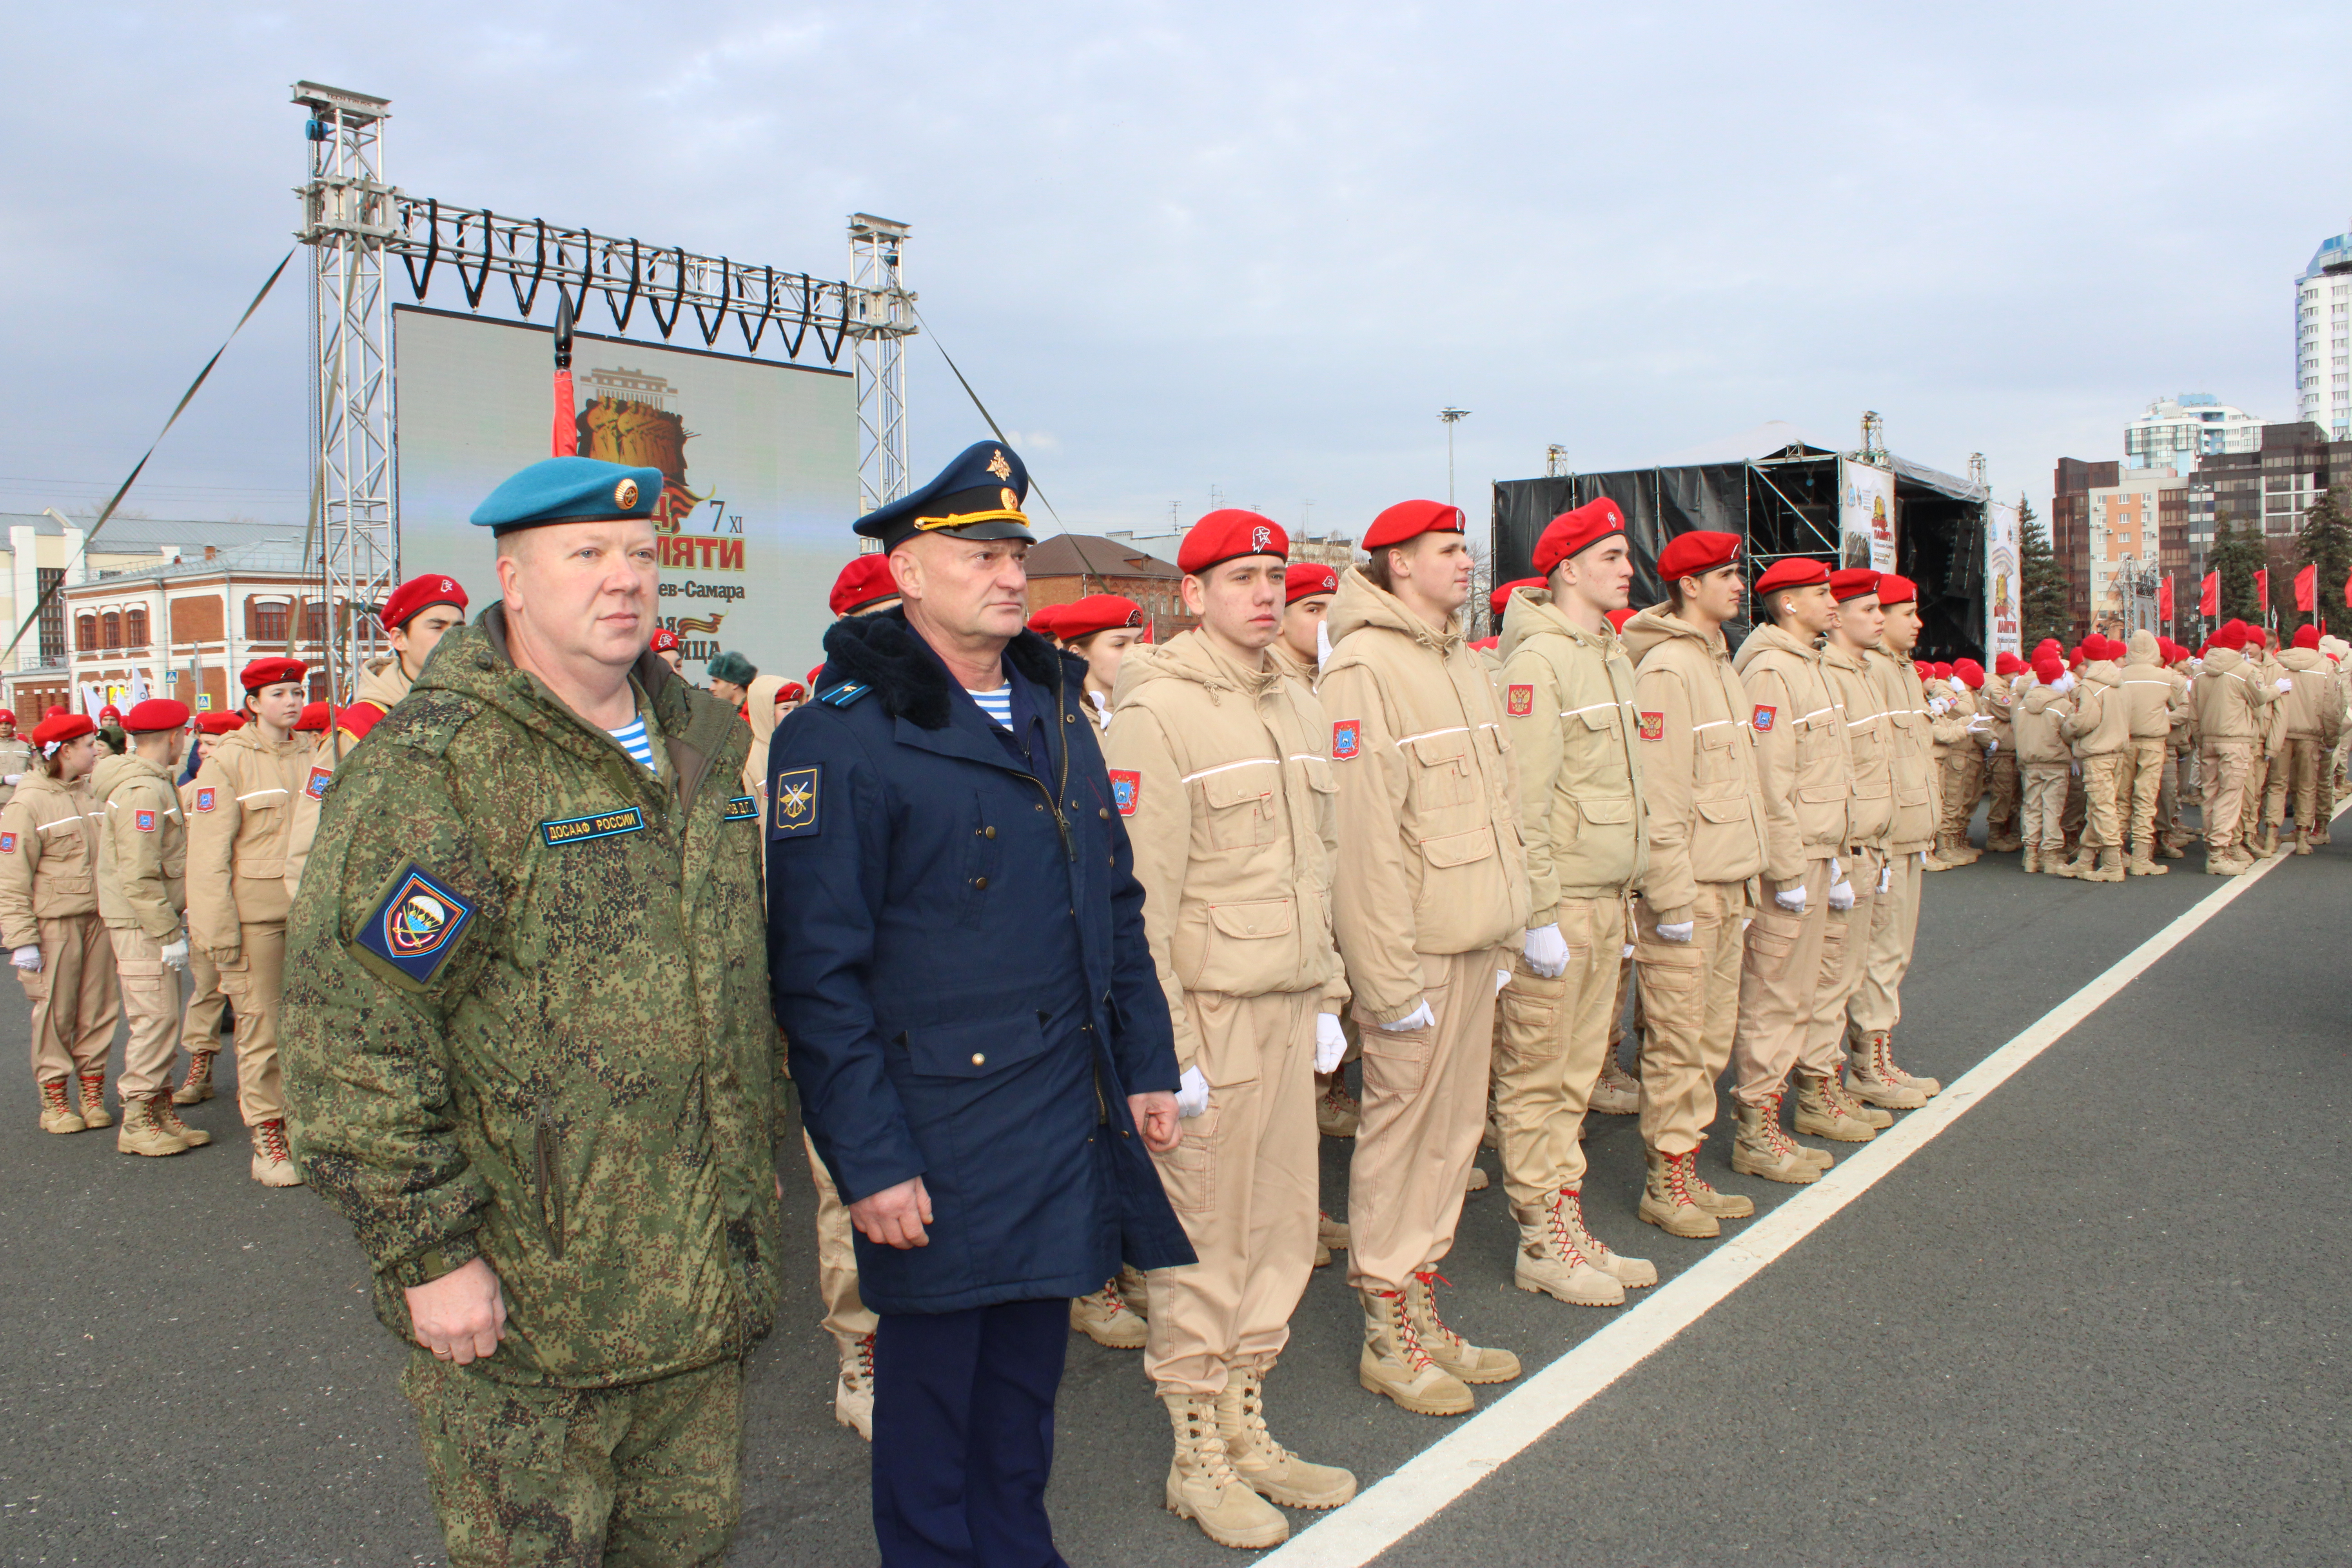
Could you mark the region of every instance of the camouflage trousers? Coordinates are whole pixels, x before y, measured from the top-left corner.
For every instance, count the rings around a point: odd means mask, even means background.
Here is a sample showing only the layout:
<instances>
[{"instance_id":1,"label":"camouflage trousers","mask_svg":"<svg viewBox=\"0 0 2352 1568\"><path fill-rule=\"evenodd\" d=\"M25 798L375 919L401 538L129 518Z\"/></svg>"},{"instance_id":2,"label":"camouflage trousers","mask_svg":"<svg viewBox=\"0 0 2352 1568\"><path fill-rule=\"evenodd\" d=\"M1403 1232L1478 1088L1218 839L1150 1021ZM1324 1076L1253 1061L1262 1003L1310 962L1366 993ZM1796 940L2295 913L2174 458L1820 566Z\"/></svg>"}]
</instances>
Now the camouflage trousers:
<instances>
[{"instance_id":1,"label":"camouflage trousers","mask_svg":"<svg viewBox=\"0 0 2352 1568\"><path fill-rule=\"evenodd\" d=\"M744 1428L743 1367L732 1360L642 1384L584 1390L509 1384L443 1363L419 1349L402 1376L402 1391L416 1409L428 1474L452 1568L674 1568L721 1562L740 1516Z\"/></svg>"}]
</instances>

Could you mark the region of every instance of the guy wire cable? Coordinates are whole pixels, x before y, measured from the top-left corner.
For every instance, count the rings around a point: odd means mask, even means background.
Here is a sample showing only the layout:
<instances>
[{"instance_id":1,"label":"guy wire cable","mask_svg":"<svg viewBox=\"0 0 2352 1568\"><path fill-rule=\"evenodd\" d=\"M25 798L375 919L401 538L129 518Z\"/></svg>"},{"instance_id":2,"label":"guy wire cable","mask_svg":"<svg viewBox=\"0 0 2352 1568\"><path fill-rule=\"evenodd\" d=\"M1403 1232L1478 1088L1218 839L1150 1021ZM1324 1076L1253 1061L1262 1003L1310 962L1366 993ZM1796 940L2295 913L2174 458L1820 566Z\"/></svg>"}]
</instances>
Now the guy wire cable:
<instances>
[{"instance_id":1,"label":"guy wire cable","mask_svg":"<svg viewBox=\"0 0 2352 1568\"><path fill-rule=\"evenodd\" d=\"M1007 437L947 351L934 330L930 329L918 309L909 302L909 309L944 360L998 440L1007 446L1014 445ZM1070 531L1032 473L1029 481L1029 489L1045 507L1058 527L1066 534Z\"/></svg>"}]
</instances>

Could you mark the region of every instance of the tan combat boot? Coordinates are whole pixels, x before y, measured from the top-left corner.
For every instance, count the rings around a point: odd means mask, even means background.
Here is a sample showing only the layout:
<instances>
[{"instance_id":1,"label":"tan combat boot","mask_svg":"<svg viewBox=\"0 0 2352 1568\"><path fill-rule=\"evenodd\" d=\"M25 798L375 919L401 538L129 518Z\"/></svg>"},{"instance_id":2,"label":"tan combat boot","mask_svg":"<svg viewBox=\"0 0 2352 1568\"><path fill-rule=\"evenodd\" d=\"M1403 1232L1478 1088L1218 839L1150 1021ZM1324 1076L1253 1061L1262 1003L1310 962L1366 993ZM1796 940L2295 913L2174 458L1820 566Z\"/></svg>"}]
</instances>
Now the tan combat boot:
<instances>
[{"instance_id":1,"label":"tan combat boot","mask_svg":"<svg viewBox=\"0 0 2352 1568\"><path fill-rule=\"evenodd\" d=\"M145 1156L166 1156L184 1153L191 1145L173 1133L159 1108L168 1104L168 1095L160 1089L151 1097L125 1101L117 1143L118 1152Z\"/></svg>"},{"instance_id":2,"label":"tan combat boot","mask_svg":"<svg viewBox=\"0 0 2352 1568\"><path fill-rule=\"evenodd\" d=\"M1119 1281L1115 1278L1098 1290L1072 1300L1070 1306L1070 1326L1106 1348L1123 1350L1141 1349L1147 1340L1147 1322L1129 1307L1119 1291Z\"/></svg>"},{"instance_id":3,"label":"tan combat boot","mask_svg":"<svg viewBox=\"0 0 2352 1568\"><path fill-rule=\"evenodd\" d=\"M1346 1223L1332 1220L1328 1215L1318 1210L1317 1268L1328 1265L1334 1252L1347 1250L1350 1245L1350 1230Z\"/></svg>"},{"instance_id":4,"label":"tan combat boot","mask_svg":"<svg viewBox=\"0 0 2352 1568\"><path fill-rule=\"evenodd\" d=\"M2126 879L2124 850L2119 847L2109 847L2101 848L2098 853L2097 870L2087 879L2102 882L2123 882Z\"/></svg>"},{"instance_id":5,"label":"tan combat boot","mask_svg":"<svg viewBox=\"0 0 2352 1568\"><path fill-rule=\"evenodd\" d=\"M2253 868L2251 861L2232 856L2225 855L2217 856L2209 849L2206 865L2210 874L2230 876L2247 874Z\"/></svg>"},{"instance_id":6,"label":"tan combat boot","mask_svg":"<svg viewBox=\"0 0 2352 1568\"><path fill-rule=\"evenodd\" d=\"M1345 1468L1309 1463L1290 1453L1272 1436L1265 1418L1262 1378L1255 1371L1229 1370L1226 1385L1215 1401L1216 1424L1232 1470L1249 1489L1275 1504L1313 1510L1329 1510L1351 1500L1357 1492L1356 1478Z\"/></svg>"},{"instance_id":7,"label":"tan combat boot","mask_svg":"<svg viewBox=\"0 0 2352 1568\"><path fill-rule=\"evenodd\" d=\"M1755 1212L1753 1202L1745 1195L1722 1192L1715 1188L1696 1170L1695 1152L1685 1176L1685 1186L1692 1201L1704 1212L1717 1219L1751 1217Z\"/></svg>"},{"instance_id":8,"label":"tan combat boot","mask_svg":"<svg viewBox=\"0 0 2352 1568\"><path fill-rule=\"evenodd\" d=\"M833 1407L837 1423L851 1429L870 1444L874 1409L874 1335L870 1333L859 1337L843 1349Z\"/></svg>"},{"instance_id":9,"label":"tan combat boot","mask_svg":"<svg viewBox=\"0 0 2352 1568\"><path fill-rule=\"evenodd\" d=\"M1601 1075L1595 1085L1588 1104L1589 1113L1610 1115L1631 1115L1638 1113L1640 1103L1640 1080L1624 1070L1618 1061L1616 1052L1612 1048L1604 1058Z\"/></svg>"},{"instance_id":10,"label":"tan combat boot","mask_svg":"<svg viewBox=\"0 0 2352 1568\"><path fill-rule=\"evenodd\" d=\"M1515 1262L1515 1285L1523 1291L1546 1294L1566 1304L1599 1307L1621 1306L1625 1299L1624 1286L1611 1273L1601 1269L1578 1248L1559 1218L1562 1198L1574 1199L1564 1189L1519 1219L1519 1245Z\"/></svg>"},{"instance_id":11,"label":"tan combat boot","mask_svg":"<svg viewBox=\"0 0 2352 1568\"><path fill-rule=\"evenodd\" d=\"M189 1106L211 1100L215 1093L212 1079L212 1068L217 1050L200 1050L192 1051L189 1068L184 1081L172 1096L175 1105Z\"/></svg>"},{"instance_id":12,"label":"tan combat boot","mask_svg":"<svg viewBox=\"0 0 2352 1568\"><path fill-rule=\"evenodd\" d=\"M2274 858L2280 854L2280 827L2277 822L2264 822L2262 832L2259 854L2262 858Z\"/></svg>"},{"instance_id":13,"label":"tan combat boot","mask_svg":"<svg viewBox=\"0 0 2352 1568\"><path fill-rule=\"evenodd\" d=\"M2316 835L2298 824L2292 836L2293 852L2297 856L2309 855L2315 852Z\"/></svg>"},{"instance_id":14,"label":"tan combat boot","mask_svg":"<svg viewBox=\"0 0 2352 1568\"><path fill-rule=\"evenodd\" d=\"M284 1121L279 1117L256 1123L251 1130L253 1148L250 1170L251 1178L264 1186L281 1188L303 1184L301 1175L292 1161Z\"/></svg>"},{"instance_id":15,"label":"tan combat boot","mask_svg":"<svg viewBox=\"0 0 2352 1568\"><path fill-rule=\"evenodd\" d=\"M1322 1136L1347 1139L1356 1137L1360 1117L1360 1106L1346 1089L1343 1071L1335 1071L1317 1098L1316 1110L1318 1131Z\"/></svg>"},{"instance_id":16,"label":"tan combat boot","mask_svg":"<svg viewBox=\"0 0 2352 1568\"><path fill-rule=\"evenodd\" d=\"M1148 1283L1145 1274L1132 1265L1123 1263L1116 1282L1118 1295L1132 1313L1148 1321Z\"/></svg>"},{"instance_id":17,"label":"tan combat boot","mask_svg":"<svg viewBox=\"0 0 2352 1568\"><path fill-rule=\"evenodd\" d=\"M1265 1549L1282 1543L1290 1533L1286 1518L1240 1479L1232 1468L1217 1424L1217 1395L1171 1391L1160 1394L1174 1429L1174 1451L1165 1485L1164 1506L1180 1518L1192 1520L1216 1544L1237 1549Z\"/></svg>"},{"instance_id":18,"label":"tan combat boot","mask_svg":"<svg viewBox=\"0 0 2352 1568\"><path fill-rule=\"evenodd\" d=\"M104 1093L104 1075L102 1071L79 1073L80 1113L87 1129L97 1130L114 1125L115 1118L106 1110Z\"/></svg>"},{"instance_id":19,"label":"tan combat boot","mask_svg":"<svg viewBox=\"0 0 2352 1568\"><path fill-rule=\"evenodd\" d=\"M1475 1404L1470 1390L1459 1380L1435 1364L1421 1343L1401 1293L1367 1286L1359 1290L1364 1314L1364 1342L1360 1356L1360 1384L1369 1392L1388 1397L1406 1411L1431 1415L1452 1415L1469 1412Z\"/></svg>"},{"instance_id":20,"label":"tan combat boot","mask_svg":"<svg viewBox=\"0 0 2352 1568\"><path fill-rule=\"evenodd\" d=\"M167 1091L160 1091L153 1099L159 1121L190 1148L203 1147L213 1142L213 1136L209 1131L190 1126L179 1115L172 1095Z\"/></svg>"},{"instance_id":21,"label":"tan combat boot","mask_svg":"<svg viewBox=\"0 0 2352 1568\"><path fill-rule=\"evenodd\" d=\"M85 1130L87 1123L68 1100L67 1079L43 1079L37 1086L41 1102L40 1127L46 1132L60 1134L76 1133Z\"/></svg>"},{"instance_id":22,"label":"tan combat boot","mask_svg":"<svg viewBox=\"0 0 2352 1568\"><path fill-rule=\"evenodd\" d=\"M1889 1037L1885 1031L1871 1031L1858 1046L1849 1036L1848 1065L1844 1086L1853 1097L1867 1104L1895 1110L1915 1110L1926 1104L1929 1092L1898 1071L1888 1071L1892 1065L1888 1048Z\"/></svg>"},{"instance_id":23,"label":"tan combat boot","mask_svg":"<svg viewBox=\"0 0 2352 1568\"><path fill-rule=\"evenodd\" d=\"M2042 873L2070 879L2078 878L2079 872L2074 861L2063 851L2043 858L2040 868Z\"/></svg>"},{"instance_id":24,"label":"tan combat boot","mask_svg":"<svg viewBox=\"0 0 2352 1568\"><path fill-rule=\"evenodd\" d=\"M2039 873L2042 869L2041 853L2038 845L2023 846L2021 856L2021 869L2028 874Z\"/></svg>"},{"instance_id":25,"label":"tan combat boot","mask_svg":"<svg viewBox=\"0 0 2352 1568\"><path fill-rule=\"evenodd\" d=\"M1735 1172L1791 1184L1809 1184L1818 1180L1823 1168L1806 1157L1780 1126L1779 1112L1781 1096L1776 1092L1762 1107L1734 1099L1738 1127L1730 1160Z\"/></svg>"},{"instance_id":26,"label":"tan combat boot","mask_svg":"<svg viewBox=\"0 0 2352 1568\"><path fill-rule=\"evenodd\" d=\"M2135 852L2134 858L2127 859L2125 868L2126 876L2168 875L2169 868L2155 863L2153 847L2143 844Z\"/></svg>"},{"instance_id":27,"label":"tan combat boot","mask_svg":"<svg viewBox=\"0 0 2352 1568\"><path fill-rule=\"evenodd\" d=\"M1680 1237L1695 1239L1713 1238L1721 1233L1717 1216L1699 1205L1690 1187L1696 1180L1694 1151L1676 1155L1651 1148L1646 1150L1647 1176L1638 1207L1638 1217Z\"/></svg>"},{"instance_id":28,"label":"tan combat boot","mask_svg":"<svg viewBox=\"0 0 2352 1568\"><path fill-rule=\"evenodd\" d=\"M1465 1192L1473 1193L1486 1190L1490 1184L1490 1179L1485 1171L1474 1163L1467 1172L1465 1184Z\"/></svg>"},{"instance_id":29,"label":"tan combat boot","mask_svg":"<svg viewBox=\"0 0 2352 1568\"><path fill-rule=\"evenodd\" d=\"M1875 1137L1875 1129L1860 1114L1862 1108L1843 1094L1830 1075L1797 1072L1798 1098L1794 1117L1795 1131L1800 1134L1822 1137L1843 1142L1867 1142Z\"/></svg>"},{"instance_id":30,"label":"tan combat boot","mask_svg":"<svg viewBox=\"0 0 2352 1568\"><path fill-rule=\"evenodd\" d=\"M1879 1076L1885 1080L1903 1084L1930 1099L1939 1093L1943 1086L1940 1081L1932 1078L1908 1073L1895 1063L1891 1053L1891 1034L1881 1032L1875 1036L1874 1052Z\"/></svg>"},{"instance_id":31,"label":"tan combat boot","mask_svg":"<svg viewBox=\"0 0 2352 1568\"><path fill-rule=\"evenodd\" d=\"M1556 1212L1569 1240L1589 1263L1614 1278L1627 1289L1654 1287L1658 1279L1656 1269L1650 1261L1617 1254L1590 1230L1581 1211L1580 1188L1564 1188L1557 1194Z\"/></svg>"},{"instance_id":32,"label":"tan combat boot","mask_svg":"<svg viewBox=\"0 0 2352 1568\"><path fill-rule=\"evenodd\" d=\"M1436 1283L1451 1283L1433 1269L1415 1272L1406 1283L1404 1310L1426 1355L1441 1369L1466 1384L1490 1384L1512 1381L1521 1374L1521 1364L1514 1353L1503 1349L1473 1345L1442 1321L1433 1296Z\"/></svg>"}]
</instances>

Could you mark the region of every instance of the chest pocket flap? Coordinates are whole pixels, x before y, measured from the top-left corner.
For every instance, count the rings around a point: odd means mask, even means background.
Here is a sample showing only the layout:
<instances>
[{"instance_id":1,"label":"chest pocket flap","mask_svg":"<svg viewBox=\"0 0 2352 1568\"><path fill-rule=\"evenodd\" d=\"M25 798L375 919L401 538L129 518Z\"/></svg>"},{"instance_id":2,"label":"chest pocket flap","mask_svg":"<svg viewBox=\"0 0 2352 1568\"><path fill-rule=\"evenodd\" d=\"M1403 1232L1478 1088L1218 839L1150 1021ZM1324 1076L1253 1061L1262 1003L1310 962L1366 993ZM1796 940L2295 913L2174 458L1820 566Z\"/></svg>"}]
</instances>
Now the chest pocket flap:
<instances>
[{"instance_id":1,"label":"chest pocket flap","mask_svg":"<svg viewBox=\"0 0 2352 1568\"><path fill-rule=\"evenodd\" d=\"M1596 732L1613 731L1621 728L1622 719L1620 709L1614 702L1587 708L1578 715L1586 730Z\"/></svg>"},{"instance_id":2,"label":"chest pocket flap","mask_svg":"<svg viewBox=\"0 0 2352 1568\"><path fill-rule=\"evenodd\" d=\"M1615 798L1582 797L1577 803L1580 816L1585 821L1595 824L1621 825L1634 821L1634 803L1630 797Z\"/></svg>"},{"instance_id":3,"label":"chest pocket flap","mask_svg":"<svg viewBox=\"0 0 2352 1568\"><path fill-rule=\"evenodd\" d=\"M1289 899L1283 899L1211 905L1209 913L1213 927L1222 935L1240 939L1271 938L1291 934L1294 928L1293 905Z\"/></svg>"},{"instance_id":4,"label":"chest pocket flap","mask_svg":"<svg viewBox=\"0 0 2352 1568\"><path fill-rule=\"evenodd\" d=\"M1471 738L1465 731L1424 737L1411 742L1410 750L1416 763L1410 784L1411 798L1415 806L1423 809L1462 805L1473 798Z\"/></svg>"},{"instance_id":5,"label":"chest pocket flap","mask_svg":"<svg viewBox=\"0 0 2352 1568\"><path fill-rule=\"evenodd\" d=\"M1704 799L1695 802L1699 816L1708 822L1722 825L1740 823L1748 819L1749 812L1748 804L1745 797L1726 799Z\"/></svg>"},{"instance_id":6,"label":"chest pocket flap","mask_svg":"<svg viewBox=\"0 0 2352 1568\"><path fill-rule=\"evenodd\" d=\"M1488 858L1496 853L1495 837L1491 826L1482 826L1472 831L1423 839L1419 846L1427 863L1436 868L1451 868L1471 864Z\"/></svg>"}]
</instances>

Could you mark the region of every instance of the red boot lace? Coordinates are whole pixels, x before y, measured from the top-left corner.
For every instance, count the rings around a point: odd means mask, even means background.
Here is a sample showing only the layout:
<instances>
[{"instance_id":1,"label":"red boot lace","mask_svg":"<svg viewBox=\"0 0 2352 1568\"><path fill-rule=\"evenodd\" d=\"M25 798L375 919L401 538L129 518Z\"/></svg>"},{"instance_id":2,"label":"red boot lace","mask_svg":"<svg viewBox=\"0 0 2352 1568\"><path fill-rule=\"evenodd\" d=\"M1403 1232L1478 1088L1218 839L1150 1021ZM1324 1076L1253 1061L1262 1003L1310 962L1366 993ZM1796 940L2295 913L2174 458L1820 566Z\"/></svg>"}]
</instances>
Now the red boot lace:
<instances>
[{"instance_id":1,"label":"red boot lace","mask_svg":"<svg viewBox=\"0 0 2352 1568\"><path fill-rule=\"evenodd\" d=\"M1421 1342L1418 1329L1401 1292L1375 1289L1371 1293L1381 1300L1396 1303L1393 1320L1396 1347L1408 1367L1416 1372L1429 1370L1435 1364Z\"/></svg>"},{"instance_id":2,"label":"red boot lace","mask_svg":"<svg viewBox=\"0 0 2352 1568\"><path fill-rule=\"evenodd\" d=\"M1905 1074L1894 1061L1891 1054L1891 1036L1882 1033L1873 1037L1873 1050L1874 1067L1882 1080L1891 1085L1904 1085L1909 1081L1908 1075Z\"/></svg>"},{"instance_id":3,"label":"red boot lace","mask_svg":"<svg viewBox=\"0 0 2352 1568\"><path fill-rule=\"evenodd\" d=\"M1781 1124L1780 1112L1785 1092L1776 1092L1764 1106L1763 1128L1769 1143L1776 1152L1788 1156L1798 1154L1798 1147Z\"/></svg>"},{"instance_id":4,"label":"red boot lace","mask_svg":"<svg viewBox=\"0 0 2352 1568\"><path fill-rule=\"evenodd\" d=\"M1667 1154L1665 1169L1670 1193L1678 1206L1696 1206L1691 1195L1692 1186L1707 1187L1707 1184L1695 1173L1696 1150L1678 1154Z\"/></svg>"},{"instance_id":5,"label":"red boot lace","mask_svg":"<svg viewBox=\"0 0 2352 1568\"><path fill-rule=\"evenodd\" d=\"M1414 1277L1422 1285L1424 1308L1430 1328L1450 1344L1466 1349L1467 1342L1443 1321L1436 1304L1434 1292L1436 1284L1451 1285L1451 1280L1433 1270L1416 1271Z\"/></svg>"},{"instance_id":6,"label":"red boot lace","mask_svg":"<svg viewBox=\"0 0 2352 1568\"><path fill-rule=\"evenodd\" d=\"M272 1119L257 1124L255 1131L265 1159L274 1163L290 1163L290 1149L282 1120Z\"/></svg>"},{"instance_id":7,"label":"red boot lace","mask_svg":"<svg viewBox=\"0 0 2352 1568\"><path fill-rule=\"evenodd\" d=\"M1551 1216L1556 1231L1564 1237L1563 1250L1597 1268L1605 1269L1608 1248L1587 1226L1581 1215L1580 1188L1561 1188L1555 1195L1551 1207Z\"/></svg>"},{"instance_id":8,"label":"red boot lace","mask_svg":"<svg viewBox=\"0 0 2352 1568\"><path fill-rule=\"evenodd\" d=\"M38 1087L46 1110L62 1114L70 1111L65 1079L41 1081Z\"/></svg>"},{"instance_id":9,"label":"red boot lace","mask_svg":"<svg viewBox=\"0 0 2352 1568\"><path fill-rule=\"evenodd\" d=\"M869 1333L858 1338L855 1350L856 1370L853 1375L856 1384L868 1389L872 1387L874 1374L875 1334Z\"/></svg>"}]
</instances>

